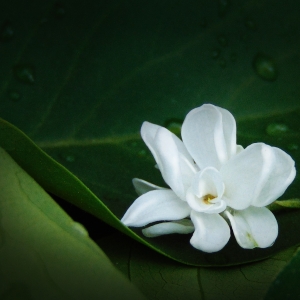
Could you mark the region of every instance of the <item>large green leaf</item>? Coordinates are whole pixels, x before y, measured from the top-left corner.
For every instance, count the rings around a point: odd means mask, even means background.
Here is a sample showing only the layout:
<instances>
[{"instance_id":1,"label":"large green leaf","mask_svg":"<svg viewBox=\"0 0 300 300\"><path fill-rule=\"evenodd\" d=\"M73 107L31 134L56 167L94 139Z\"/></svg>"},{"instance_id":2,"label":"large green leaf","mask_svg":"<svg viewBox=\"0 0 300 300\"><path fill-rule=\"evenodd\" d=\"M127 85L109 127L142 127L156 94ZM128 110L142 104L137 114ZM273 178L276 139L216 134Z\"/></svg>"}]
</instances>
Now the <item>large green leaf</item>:
<instances>
[{"instance_id":1,"label":"large green leaf","mask_svg":"<svg viewBox=\"0 0 300 300\"><path fill-rule=\"evenodd\" d=\"M258 262L237 266L225 268L215 268L193 267L175 263L168 259L155 253L139 244L126 239L119 234L108 237L100 238L97 242L107 254L116 267L150 299L189 299L187 300L199 299L203 300L226 299L234 300L243 299L262 299L272 282L280 271L286 266L288 261L296 251L298 247L293 247L277 254L271 258ZM122 251L119 251L118 244L122 244ZM279 297L275 299L287 299L284 297Z\"/></svg>"},{"instance_id":2,"label":"large green leaf","mask_svg":"<svg viewBox=\"0 0 300 300\"><path fill-rule=\"evenodd\" d=\"M298 243L299 215L297 211L277 215L281 232L274 246L268 249L244 250L239 248L233 238L223 251L216 254L204 254L195 250L189 244L189 236L175 236L153 239L145 239L138 230L132 231L122 226L118 220L136 197L131 184L132 177L139 177L157 184L163 184L158 171L153 168L154 162L139 136L138 131L144 120L168 126L173 121L182 120L189 110L207 101L231 110L238 119L238 142L244 146L254 142L265 142L285 149L299 164L299 88L294 79L299 77L300 69L298 55L300 27L297 10L293 1L274 3L270 0L232 3L224 1L190 1L188 5L183 1L153 1L145 3L138 1L66 1L53 5L52 1L32 1L30 6L23 1L15 0L8 2L0 14L3 20L8 19L10 23L4 23L2 30L12 27L15 35L1 39L0 56L5 59L1 65L0 108L2 117L17 126L45 151L72 173L53 161L37 148L18 131L5 122L1 122L1 145L47 190L92 213L122 231L176 260L195 265L227 265L261 259L279 250ZM265 80L257 75L252 65L256 57L272 69L274 60L277 79L273 81ZM284 199L299 197L299 176L285 194Z\"/></svg>"},{"instance_id":3,"label":"large green leaf","mask_svg":"<svg viewBox=\"0 0 300 300\"><path fill-rule=\"evenodd\" d=\"M30 176L19 167L4 150L0 147L0 188L1 192L0 199L1 224L0 231L0 299L100 299L142 299L142 295L116 270L106 256L88 236L87 232L81 224L73 221Z\"/></svg>"},{"instance_id":4,"label":"large green leaf","mask_svg":"<svg viewBox=\"0 0 300 300\"><path fill-rule=\"evenodd\" d=\"M266 296L266 300L270 299L274 300L279 299L299 299L300 295L299 277L300 275L300 252L298 248L298 250L286 266L279 274L272 284Z\"/></svg>"},{"instance_id":5,"label":"large green leaf","mask_svg":"<svg viewBox=\"0 0 300 300\"><path fill-rule=\"evenodd\" d=\"M115 192L116 186L119 194L111 192L110 197L103 196L104 203L100 200L71 173L44 153L19 131L14 127L3 121L0 125L2 135L1 144L38 182L52 192L100 218L116 228L160 252L176 260L189 264L210 266L215 265L229 265L258 260L269 256L279 250L300 242L298 232L300 228L300 211L293 211L277 214L280 230L280 234L274 246L266 249L245 250L239 247L233 238L222 251L212 254L201 253L190 246L189 241L190 236L180 235L173 235L159 238L149 239L144 237L139 229L131 230L123 226L118 219L130 204L132 200L130 198L126 199L126 184L118 182L119 178L114 178L115 186L110 186L114 177L107 179L107 174L101 171L105 169L116 177L119 173L114 164L108 169L105 161L99 160L95 162L94 158L97 154L108 159L117 158L118 169L129 169L133 172L140 173L140 169L147 172L158 173L153 167L153 161L137 154L134 162L134 156L130 166L127 160L129 155L126 149L126 142L114 143L110 141L103 145L84 146L84 152L89 154L84 159L81 154L82 146L72 146L72 154L82 163L70 164L70 169L76 174L80 174L80 170L87 168L93 171L83 179L94 192L101 194L110 189ZM257 138L264 141L272 140L274 145L280 146L287 151L289 146L298 134L293 132L281 134L274 139L262 130L251 132L247 127L249 122L243 121L241 125L241 139L248 143ZM268 118L255 118L256 127L260 129L265 124L275 124L274 120L282 119L289 119L289 128L293 128L293 121L297 122L298 113L294 112ZM286 197L299 194L298 177L287 192ZM57 150L49 148L48 151L54 158ZM131 142L139 143L139 137L134 137ZM299 153L295 152L294 158L299 162ZM247 134L242 134L244 129ZM122 147L124 151L118 151ZM60 159L59 154L56 159Z\"/></svg>"}]
</instances>

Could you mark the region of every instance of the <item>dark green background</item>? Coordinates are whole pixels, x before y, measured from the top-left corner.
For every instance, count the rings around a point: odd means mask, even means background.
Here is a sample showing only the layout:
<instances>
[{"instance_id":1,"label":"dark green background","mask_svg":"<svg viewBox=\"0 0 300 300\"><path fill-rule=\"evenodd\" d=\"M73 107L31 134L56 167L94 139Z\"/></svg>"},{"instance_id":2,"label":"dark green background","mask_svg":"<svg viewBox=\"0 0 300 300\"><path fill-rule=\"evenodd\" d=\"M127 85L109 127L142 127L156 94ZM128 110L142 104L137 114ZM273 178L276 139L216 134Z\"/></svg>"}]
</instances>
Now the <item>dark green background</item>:
<instances>
[{"instance_id":1,"label":"dark green background","mask_svg":"<svg viewBox=\"0 0 300 300\"><path fill-rule=\"evenodd\" d=\"M19 128L44 150L78 177L119 219L136 197L131 182L132 177L139 177L157 184L163 184L160 174L154 167L154 161L139 136L140 125L146 120L166 127L174 120L180 123L191 109L205 103L212 103L230 110L237 119L238 142L244 146L254 142L264 142L281 148L290 153L298 165L300 158L299 124L300 68L299 46L300 40L299 4L294 1L161 1L27 1L15 0L1 4L0 17L2 28L0 47L0 116ZM300 215L293 212L294 230L290 231L289 217L279 218L283 234L272 248L250 252L239 248L232 237L228 250L208 259L208 263L229 264L265 257L275 251L300 242L297 234ZM253 67L253 61L258 54L271 59L265 63L274 69L276 79L271 81L260 77ZM97 237L110 229L98 221L93 221L89 215L80 212L76 217ZM283 199L300 197L299 181L297 177ZM24 160L33 164L41 164L27 151ZM196 257L199 253L190 247L187 237L181 237L189 251ZM93 213L93 207L81 197L81 207ZM19 77L21 70L34 78L33 83ZM173 237L167 237L169 249L176 248ZM4 38L7 26L13 30L12 37ZM55 174L51 173L50 168L44 171L50 182ZM165 248L158 238L151 241L155 246ZM66 208L71 215L77 214L76 210ZM21 143L13 146L22 153ZM67 199L73 203L79 204L71 196Z\"/></svg>"},{"instance_id":2,"label":"dark green background","mask_svg":"<svg viewBox=\"0 0 300 300\"><path fill-rule=\"evenodd\" d=\"M1 5L0 16L2 22L9 20L14 31L12 39L1 43L0 52L1 62L0 85L1 105L1 116L17 126L37 142L51 143L63 140L101 138L109 136L137 133L144 119L161 125L171 118L183 118L189 110L206 102L222 106L228 109L239 119L254 114L268 114L297 107L299 102L299 38L300 26L298 18L299 7L295 6L295 1L276 2L272 1L229 1L228 9L223 16L219 16L218 1L61 1L27 1L13 0ZM255 75L252 65L256 53L264 53L272 57L277 64L278 76L276 82L267 82ZM13 76L13 66L21 64L32 65L35 72L35 82L31 85L22 84ZM18 91L22 97L17 103L8 97L9 91ZM216 49L221 53L217 59L212 59ZM57 9L61 6L64 10L60 15Z\"/></svg>"}]
</instances>

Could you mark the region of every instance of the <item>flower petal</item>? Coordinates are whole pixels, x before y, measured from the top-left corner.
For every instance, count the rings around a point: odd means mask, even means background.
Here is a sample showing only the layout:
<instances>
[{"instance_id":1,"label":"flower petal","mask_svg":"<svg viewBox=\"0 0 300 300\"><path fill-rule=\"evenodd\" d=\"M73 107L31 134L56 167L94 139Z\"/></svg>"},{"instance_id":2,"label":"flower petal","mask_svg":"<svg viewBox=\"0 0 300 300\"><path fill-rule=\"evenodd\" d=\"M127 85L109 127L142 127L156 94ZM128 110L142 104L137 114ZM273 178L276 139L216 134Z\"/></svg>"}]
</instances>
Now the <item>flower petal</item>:
<instances>
[{"instance_id":1,"label":"flower petal","mask_svg":"<svg viewBox=\"0 0 300 300\"><path fill-rule=\"evenodd\" d=\"M225 191L224 195L228 206L239 210L247 208L251 205L258 206L264 206L269 204L278 198L283 193L294 178L295 175L294 162L289 155L279 149L267 145L263 143L257 143L251 145L235 156L230 159L227 163L223 165L220 171L222 175L225 186Z\"/></svg>"},{"instance_id":2,"label":"flower petal","mask_svg":"<svg viewBox=\"0 0 300 300\"><path fill-rule=\"evenodd\" d=\"M211 195L222 197L222 196L224 192L224 186L220 172L216 169L212 167L207 167L201 171L196 174L192 187L193 187L193 191L198 197L202 197L208 194L213 194Z\"/></svg>"},{"instance_id":3,"label":"flower petal","mask_svg":"<svg viewBox=\"0 0 300 300\"><path fill-rule=\"evenodd\" d=\"M196 166L181 140L175 135L165 128L152 124L148 122L144 122L141 131L142 136L145 142L151 151L156 161L165 181L176 194L183 200L185 199L185 194L187 189L190 185L193 177L197 170Z\"/></svg>"},{"instance_id":4,"label":"flower petal","mask_svg":"<svg viewBox=\"0 0 300 300\"><path fill-rule=\"evenodd\" d=\"M194 227L192 222L191 221L187 219L183 219L183 220L172 222L165 222L157 224L154 225L142 230L143 234L147 237L155 237L168 234L175 234L173 233L182 234L188 234L193 232L194 231Z\"/></svg>"},{"instance_id":5,"label":"flower petal","mask_svg":"<svg viewBox=\"0 0 300 300\"><path fill-rule=\"evenodd\" d=\"M237 154L244 150L243 146L239 145L237 145L236 148L236 154Z\"/></svg>"},{"instance_id":6,"label":"flower petal","mask_svg":"<svg viewBox=\"0 0 300 300\"><path fill-rule=\"evenodd\" d=\"M158 186L141 179L137 178L133 178L132 181L133 184L136 192L139 196L153 190L166 190L166 188L160 187Z\"/></svg>"},{"instance_id":7,"label":"flower petal","mask_svg":"<svg viewBox=\"0 0 300 300\"><path fill-rule=\"evenodd\" d=\"M296 175L295 163L293 159L287 153L276 147L272 147L273 153L275 157L275 160L264 184L256 198L254 198L250 205L260 207L268 205L280 197L284 193L287 188L293 181Z\"/></svg>"},{"instance_id":8,"label":"flower petal","mask_svg":"<svg viewBox=\"0 0 300 300\"><path fill-rule=\"evenodd\" d=\"M234 118L229 111L210 104L205 104L200 107L192 110L186 117L182 126L182 139L187 149L200 168L201 169L210 166L220 169L221 165L229 159L232 155L236 153L236 124Z\"/></svg>"},{"instance_id":9,"label":"flower petal","mask_svg":"<svg viewBox=\"0 0 300 300\"><path fill-rule=\"evenodd\" d=\"M206 201L202 199L197 197L192 191L192 189L188 189L186 196L187 201L191 208L197 212L200 212L210 214L220 213L224 211L226 208L226 202L222 199L217 199L215 198L211 201Z\"/></svg>"},{"instance_id":10,"label":"flower petal","mask_svg":"<svg viewBox=\"0 0 300 300\"><path fill-rule=\"evenodd\" d=\"M216 252L222 249L227 243L230 237L230 230L228 225L226 221L218 214L209 214L192 211L191 214L191 218L195 228L195 231L190 241L191 245L197 249L201 250L205 252Z\"/></svg>"},{"instance_id":11,"label":"flower petal","mask_svg":"<svg viewBox=\"0 0 300 300\"><path fill-rule=\"evenodd\" d=\"M164 220L177 220L182 219L190 215L190 208L186 202L181 200L172 190L167 189L165 190L154 190L142 195L136 199L126 212L121 221L124 224L128 226L138 227L146 225L152 222Z\"/></svg>"},{"instance_id":12,"label":"flower petal","mask_svg":"<svg viewBox=\"0 0 300 300\"><path fill-rule=\"evenodd\" d=\"M163 127L153 124L149 122L143 122L141 129L141 135L144 141L151 152L156 162L159 160L156 154L155 143L154 141L155 139L156 134L158 130L159 129Z\"/></svg>"},{"instance_id":13,"label":"flower petal","mask_svg":"<svg viewBox=\"0 0 300 300\"><path fill-rule=\"evenodd\" d=\"M228 210L224 212L229 219L235 236L238 243L242 248L248 249L252 249L256 247L264 248L268 247L272 245L276 239L278 235L278 225L275 217L271 211L264 207L255 207L251 206L244 210L239 211L235 211L231 214Z\"/></svg>"},{"instance_id":14,"label":"flower petal","mask_svg":"<svg viewBox=\"0 0 300 300\"><path fill-rule=\"evenodd\" d=\"M186 198L187 201L191 207L193 209L198 212L215 213L219 213L225 210L226 206L226 202L222 198L224 191L224 184L220 172L216 169L212 167L207 167L201 171L196 174L192 187L187 191ZM210 198L208 202L208 197L212 197Z\"/></svg>"}]
</instances>

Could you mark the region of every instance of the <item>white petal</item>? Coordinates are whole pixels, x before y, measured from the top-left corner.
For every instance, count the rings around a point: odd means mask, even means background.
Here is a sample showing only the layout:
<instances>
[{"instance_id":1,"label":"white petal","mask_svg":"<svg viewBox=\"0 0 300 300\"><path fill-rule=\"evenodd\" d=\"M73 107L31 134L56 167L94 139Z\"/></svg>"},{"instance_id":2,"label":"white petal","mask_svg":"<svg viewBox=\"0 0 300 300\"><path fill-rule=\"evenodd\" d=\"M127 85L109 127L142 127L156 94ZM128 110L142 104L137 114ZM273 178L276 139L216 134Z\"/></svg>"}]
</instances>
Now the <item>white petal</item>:
<instances>
[{"instance_id":1,"label":"white petal","mask_svg":"<svg viewBox=\"0 0 300 300\"><path fill-rule=\"evenodd\" d=\"M222 199L218 199L216 198L212 200L217 200L217 201L209 203L207 203L193 194L190 189L187 192L186 197L187 201L191 208L197 212L201 212L209 214L221 213L222 212L226 209L226 202Z\"/></svg>"},{"instance_id":2,"label":"white petal","mask_svg":"<svg viewBox=\"0 0 300 300\"><path fill-rule=\"evenodd\" d=\"M155 124L153 124L149 122L145 122L142 124L141 131L141 135L144 141L148 147L151 151L155 159L156 148L155 143L155 138L157 133L159 129L163 129L168 132L168 135L171 136L175 144L177 149L183 156L187 158L187 160L191 163L193 163L193 160L190 155L182 141L174 134L165 128Z\"/></svg>"},{"instance_id":3,"label":"white petal","mask_svg":"<svg viewBox=\"0 0 300 300\"><path fill-rule=\"evenodd\" d=\"M193 186L193 191L198 197L202 197L208 194L210 194L216 196L222 197L222 196L224 192L224 186L221 174L218 170L212 167L208 167L197 173L194 179Z\"/></svg>"},{"instance_id":4,"label":"white petal","mask_svg":"<svg viewBox=\"0 0 300 300\"><path fill-rule=\"evenodd\" d=\"M157 125L149 122L143 122L141 129L141 135L144 141L151 152L156 162L158 162L158 156L157 158L156 151L154 145L155 144L154 141L157 131L162 127Z\"/></svg>"},{"instance_id":5,"label":"white petal","mask_svg":"<svg viewBox=\"0 0 300 300\"><path fill-rule=\"evenodd\" d=\"M145 142L151 151L156 161L165 181L176 194L183 200L185 199L185 194L187 189L190 185L193 177L197 169L192 159L181 140L175 135L166 129L144 121L141 131L142 136Z\"/></svg>"},{"instance_id":6,"label":"white petal","mask_svg":"<svg viewBox=\"0 0 300 300\"><path fill-rule=\"evenodd\" d=\"M216 252L222 249L227 243L230 237L230 230L228 225L226 221L218 214L209 214L192 211L191 214L191 218L195 228L195 231L190 241L191 245L197 249L201 250L205 252Z\"/></svg>"},{"instance_id":7,"label":"white petal","mask_svg":"<svg viewBox=\"0 0 300 300\"><path fill-rule=\"evenodd\" d=\"M132 182L134 186L135 190L138 195L141 195L153 190L164 190L167 188L160 187L158 186L141 179L137 178L133 178Z\"/></svg>"},{"instance_id":8,"label":"white petal","mask_svg":"<svg viewBox=\"0 0 300 300\"><path fill-rule=\"evenodd\" d=\"M191 207L193 209L198 212L215 213L219 213L225 210L226 206L226 202L222 198L224 191L224 186L220 172L216 169L212 167L208 167L203 170L197 173L194 179L192 187L187 191L186 198L187 201ZM209 201L205 201L205 196L209 196L207 195L215 197L214 199Z\"/></svg>"},{"instance_id":9,"label":"white petal","mask_svg":"<svg viewBox=\"0 0 300 300\"><path fill-rule=\"evenodd\" d=\"M190 215L190 208L186 202L181 200L176 195L172 190L167 189L165 190L154 190L142 195L136 199L126 212L121 221L124 224L128 226L138 227L146 225L152 222L164 220L177 220L182 219Z\"/></svg>"},{"instance_id":10,"label":"white petal","mask_svg":"<svg viewBox=\"0 0 300 300\"><path fill-rule=\"evenodd\" d=\"M236 148L236 154L240 153L243 149L244 150L243 146L239 145L237 145Z\"/></svg>"},{"instance_id":11,"label":"white petal","mask_svg":"<svg viewBox=\"0 0 300 300\"><path fill-rule=\"evenodd\" d=\"M272 146L273 153L275 160L265 182L256 198L253 199L251 205L260 207L268 205L280 197L291 183L294 179L296 174L295 163L293 159L286 153L280 149Z\"/></svg>"},{"instance_id":12,"label":"white petal","mask_svg":"<svg viewBox=\"0 0 300 300\"><path fill-rule=\"evenodd\" d=\"M196 162L200 169L210 166L220 169L221 165L229 159L232 155L236 153L236 124L234 118L229 111L210 104L206 104L193 110L187 115L182 126L182 139L187 149Z\"/></svg>"},{"instance_id":13,"label":"white petal","mask_svg":"<svg viewBox=\"0 0 300 300\"><path fill-rule=\"evenodd\" d=\"M257 196L262 186L265 182L274 162L275 158L269 146L262 143L257 143L249 146L226 163L222 167L220 171L222 175L225 186L225 196L227 199L227 205L235 209L244 209L250 206L252 202Z\"/></svg>"},{"instance_id":14,"label":"white petal","mask_svg":"<svg viewBox=\"0 0 300 300\"><path fill-rule=\"evenodd\" d=\"M280 150L262 143L257 143L251 145L235 156L230 159L227 163L223 165L220 171L222 175L225 186L225 191L224 195L228 206L239 210L247 208L251 205L260 206L265 206L277 199L282 194L293 179L295 174L294 163L287 154Z\"/></svg>"},{"instance_id":15,"label":"white petal","mask_svg":"<svg viewBox=\"0 0 300 300\"><path fill-rule=\"evenodd\" d=\"M239 245L243 248L248 249L252 249L256 247L265 248L271 246L274 242L278 235L278 225L276 219L270 210L264 207L260 207L260 208L252 206L244 210L238 211L234 211L232 214L227 211L224 212L230 220L233 231L237 241Z\"/></svg>"},{"instance_id":16,"label":"white petal","mask_svg":"<svg viewBox=\"0 0 300 300\"><path fill-rule=\"evenodd\" d=\"M175 234L173 233L182 234L188 234L193 232L194 231L194 227L192 222L188 219L184 219L179 221L173 222L167 222L161 223L154 225L142 230L143 234L147 237L155 237L168 234Z\"/></svg>"}]
</instances>

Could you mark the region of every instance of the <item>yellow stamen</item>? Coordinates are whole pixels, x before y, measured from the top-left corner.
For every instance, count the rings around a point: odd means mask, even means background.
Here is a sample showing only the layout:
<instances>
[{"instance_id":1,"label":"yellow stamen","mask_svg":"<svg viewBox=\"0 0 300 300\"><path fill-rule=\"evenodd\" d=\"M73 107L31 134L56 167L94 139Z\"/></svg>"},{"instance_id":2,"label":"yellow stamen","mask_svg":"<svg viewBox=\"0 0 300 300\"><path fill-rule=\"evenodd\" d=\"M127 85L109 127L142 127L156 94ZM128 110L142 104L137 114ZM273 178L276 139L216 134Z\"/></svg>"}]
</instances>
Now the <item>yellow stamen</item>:
<instances>
[{"instance_id":1,"label":"yellow stamen","mask_svg":"<svg viewBox=\"0 0 300 300\"><path fill-rule=\"evenodd\" d=\"M212 201L215 197L216 199L216 197L210 194L208 194L204 196L203 199L204 203L207 204L211 204L211 199Z\"/></svg>"}]
</instances>

